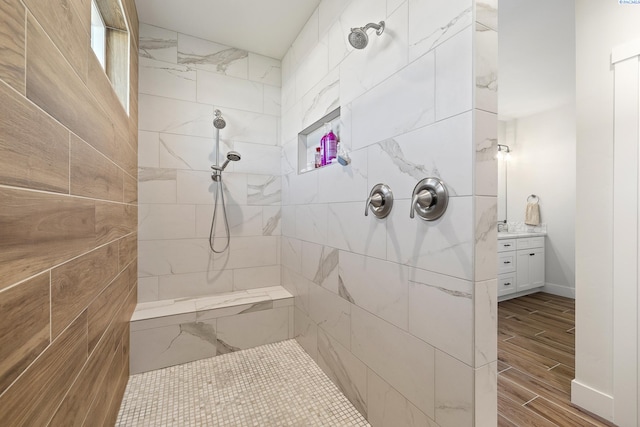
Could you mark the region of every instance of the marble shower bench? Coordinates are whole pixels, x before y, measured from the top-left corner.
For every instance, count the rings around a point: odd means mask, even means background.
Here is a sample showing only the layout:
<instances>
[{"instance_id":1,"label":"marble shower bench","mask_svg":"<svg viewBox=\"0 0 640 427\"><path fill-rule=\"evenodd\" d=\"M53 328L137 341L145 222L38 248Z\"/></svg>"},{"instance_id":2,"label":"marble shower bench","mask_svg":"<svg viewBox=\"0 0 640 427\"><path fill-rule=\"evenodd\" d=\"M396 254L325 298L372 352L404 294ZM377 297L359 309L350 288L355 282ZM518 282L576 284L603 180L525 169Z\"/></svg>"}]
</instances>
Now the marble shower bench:
<instances>
[{"instance_id":1,"label":"marble shower bench","mask_svg":"<svg viewBox=\"0 0 640 427\"><path fill-rule=\"evenodd\" d=\"M281 286L275 286L215 295L138 303L130 322L130 373L135 374L171 366L257 346L293 338L293 296Z\"/></svg>"}]
</instances>

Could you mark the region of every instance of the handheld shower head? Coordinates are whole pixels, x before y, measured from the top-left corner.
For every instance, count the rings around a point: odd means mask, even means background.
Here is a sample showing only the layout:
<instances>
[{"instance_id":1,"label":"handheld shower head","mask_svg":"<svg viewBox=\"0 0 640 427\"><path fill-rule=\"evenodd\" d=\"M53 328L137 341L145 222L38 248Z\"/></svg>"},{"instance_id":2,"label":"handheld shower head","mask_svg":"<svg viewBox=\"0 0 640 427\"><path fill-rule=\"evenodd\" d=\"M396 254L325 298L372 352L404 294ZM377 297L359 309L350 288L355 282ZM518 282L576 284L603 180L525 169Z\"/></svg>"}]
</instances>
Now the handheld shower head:
<instances>
[{"instance_id":1,"label":"handheld shower head","mask_svg":"<svg viewBox=\"0 0 640 427\"><path fill-rule=\"evenodd\" d=\"M222 171L226 168L230 161L238 161L241 159L241 155L238 152L234 151L229 151L227 154L226 158L227 158L221 168Z\"/></svg>"},{"instance_id":2,"label":"handheld shower head","mask_svg":"<svg viewBox=\"0 0 640 427\"><path fill-rule=\"evenodd\" d=\"M216 165L211 166L212 169L216 171L220 172L224 171L228 164L232 161L240 161L241 159L241 154L235 151L229 151L227 154L226 159L222 166L214 166Z\"/></svg>"},{"instance_id":3,"label":"handheld shower head","mask_svg":"<svg viewBox=\"0 0 640 427\"><path fill-rule=\"evenodd\" d=\"M222 116L221 111L217 109L214 112L215 116L213 122L214 127L217 129L222 129L226 126L226 122Z\"/></svg>"},{"instance_id":4,"label":"handheld shower head","mask_svg":"<svg viewBox=\"0 0 640 427\"><path fill-rule=\"evenodd\" d=\"M230 161L237 161L241 160L241 154L235 151L231 151L227 153L227 162Z\"/></svg>"},{"instance_id":5,"label":"handheld shower head","mask_svg":"<svg viewBox=\"0 0 640 427\"><path fill-rule=\"evenodd\" d=\"M384 32L385 26L385 22L380 20L379 24L370 23L360 28L352 28L348 38L349 43L356 49L364 49L367 45L369 40L366 31L371 28L375 29L378 36L380 36Z\"/></svg>"}]
</instances>

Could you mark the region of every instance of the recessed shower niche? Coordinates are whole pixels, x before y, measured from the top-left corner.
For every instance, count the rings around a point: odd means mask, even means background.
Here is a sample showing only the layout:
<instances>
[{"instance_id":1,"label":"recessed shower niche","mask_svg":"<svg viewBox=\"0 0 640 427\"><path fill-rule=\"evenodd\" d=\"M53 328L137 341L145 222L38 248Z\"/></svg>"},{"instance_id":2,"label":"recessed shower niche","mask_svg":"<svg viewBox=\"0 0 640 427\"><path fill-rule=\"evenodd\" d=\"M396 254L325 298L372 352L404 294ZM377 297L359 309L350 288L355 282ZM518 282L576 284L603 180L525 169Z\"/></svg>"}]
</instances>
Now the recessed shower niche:
<instances>
[{"instance_id":1,"label":"recessed shower niche","mask_svg":"<svg viewBox=\"0 0 640 427\"><path fill-rule=\"evenodd\" d=\"M336 158L323 165L316 166L316 158L317 148L322 148L321 143L322 139L325 135L325 123L330 124L331 129L335 135L337 143L340 143L341 137L342 124L340 120L340 106L315 122L303 130L298 135L298 173L300 174L327 167L338 162Z\"/></svg>"}]
</instances>

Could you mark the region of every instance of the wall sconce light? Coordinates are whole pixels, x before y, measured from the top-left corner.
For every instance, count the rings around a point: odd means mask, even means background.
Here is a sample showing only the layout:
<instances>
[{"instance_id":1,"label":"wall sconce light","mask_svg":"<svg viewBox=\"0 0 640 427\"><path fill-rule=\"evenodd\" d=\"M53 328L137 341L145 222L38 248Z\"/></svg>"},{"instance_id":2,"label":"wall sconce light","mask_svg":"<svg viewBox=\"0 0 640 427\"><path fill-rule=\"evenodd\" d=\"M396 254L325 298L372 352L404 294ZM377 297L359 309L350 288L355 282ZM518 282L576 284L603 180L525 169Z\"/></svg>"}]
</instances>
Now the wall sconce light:
<instances>
[{"instance_id":1,"label":"wall sconce light","mask_svg":"<svg viewBox=\"0 0 640 427\"><path fill-rule=\"evenodd\" d=\"M497 156L496 156L498 160L503 160L507 161L510 160L511 155L510 154L510 147L507 145L502 144L498 144L498 151Z\"/></svg>"}]
</instances>

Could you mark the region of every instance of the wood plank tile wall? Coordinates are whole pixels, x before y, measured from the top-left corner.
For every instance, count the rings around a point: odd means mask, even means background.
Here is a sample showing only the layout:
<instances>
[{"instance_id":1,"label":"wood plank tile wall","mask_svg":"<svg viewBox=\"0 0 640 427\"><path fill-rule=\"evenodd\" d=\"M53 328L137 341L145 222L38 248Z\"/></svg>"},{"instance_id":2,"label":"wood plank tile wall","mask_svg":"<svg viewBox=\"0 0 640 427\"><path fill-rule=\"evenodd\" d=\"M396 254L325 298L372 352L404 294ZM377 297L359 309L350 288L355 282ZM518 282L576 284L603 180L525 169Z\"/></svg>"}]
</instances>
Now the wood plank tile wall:
<instances>
[{"instance_id":1,"label":"wood plank tile wall","mask_svg":"<svg viewBox=\"0 0 640 427\"><path fill-rule=\"evenodd\" d=\"M129 40L130 113L125 110L90 47L90 0L1 0L0 5L0 404L1 424L11 426L81 426L114 425L129 373L129 321L136 304L137 256L137 144L138 20L134 0L121 0L131 34Z\"/></svg>"}]
</instances>

